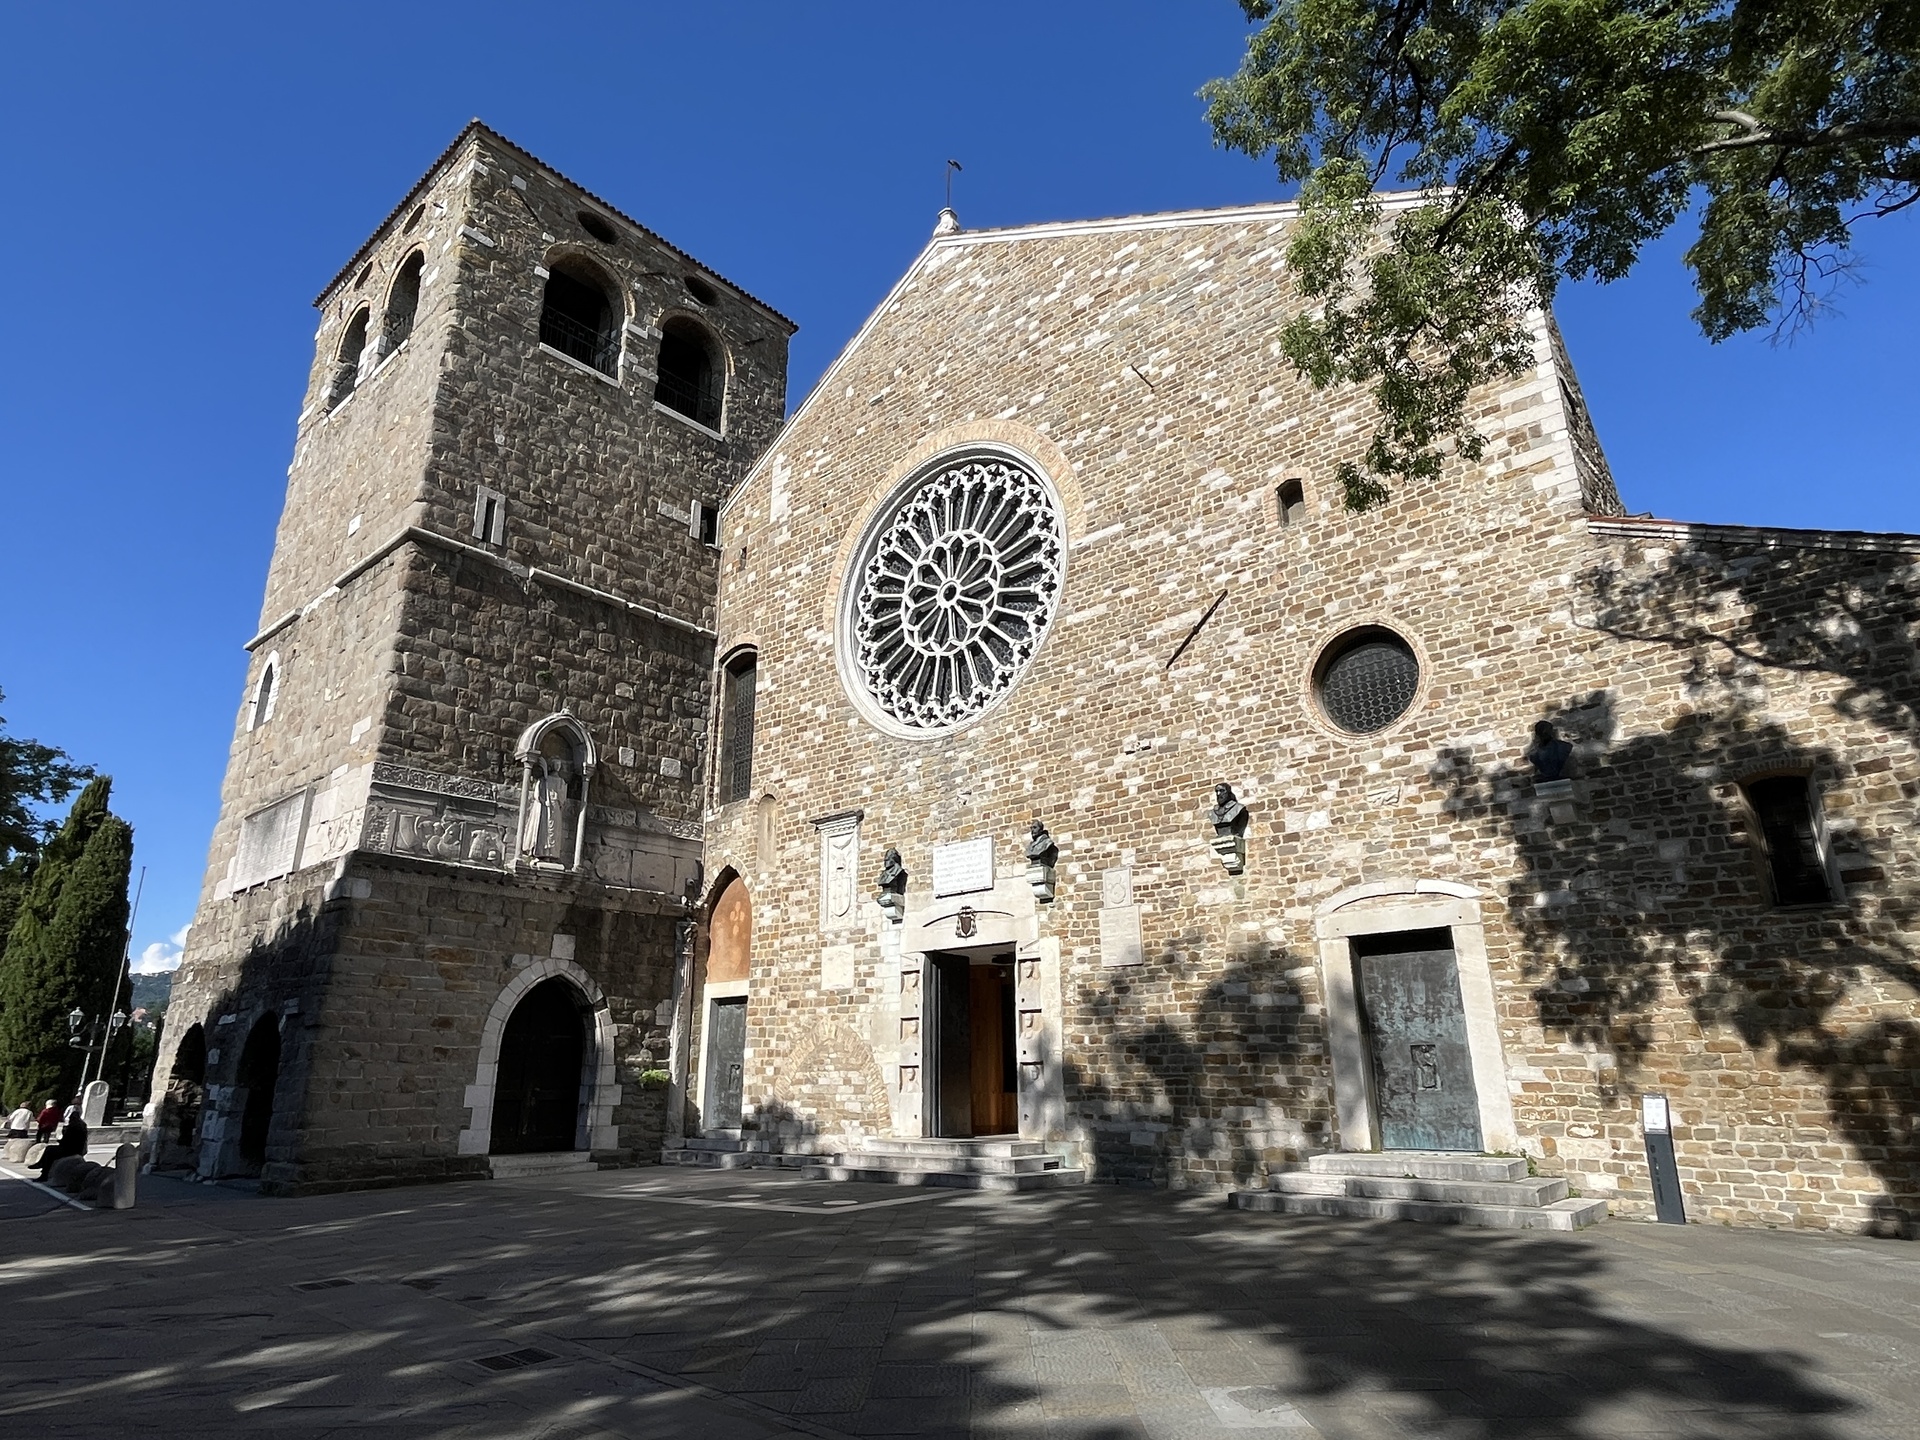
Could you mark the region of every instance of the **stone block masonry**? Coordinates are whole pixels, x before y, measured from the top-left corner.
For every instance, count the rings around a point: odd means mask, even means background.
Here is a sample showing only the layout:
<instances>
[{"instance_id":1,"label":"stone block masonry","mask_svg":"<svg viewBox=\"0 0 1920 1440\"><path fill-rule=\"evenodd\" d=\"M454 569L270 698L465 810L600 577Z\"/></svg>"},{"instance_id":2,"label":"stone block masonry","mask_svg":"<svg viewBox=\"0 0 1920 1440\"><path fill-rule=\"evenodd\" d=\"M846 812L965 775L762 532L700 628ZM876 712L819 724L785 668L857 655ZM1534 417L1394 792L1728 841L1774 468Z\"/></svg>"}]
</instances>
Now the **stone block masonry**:
<instances>
[{"instance_id":1,"label":"stone block masonry","mask_svg":"<svg viewBox=\"0 0 1920 1440\"><path fill-rule=\"evenodd\" d=\"M493 1012L535 959L575 989L590 1027L579 1147L608 1164L658 1152L660 1099L632 1076L666 1060L666 1006L699 873L700 798L719 553L698 522L715 511L781 422L789 321L480 124L468 127L317 300L321 326L202 897L175 997L176 1034L156 1081L171 1096L153 1134L155 1159L299 1190L486 1174L485 1121L467 1102L508 1017ZM535 723L559 714L590 749L567 758L566 847L533 865L522 812L535 758L520 753ZM655 399L664 324L696 327L720 405L713 425ZM606 342L592 365L544 341L555 273L601 297ZM265 1054L280 1057L270 1105L260 1103L261 1072ZM279 1044L245 1045L272 1016ZM255 703L271 668L272 712Z\"/></svg>"},{"instance_id":2,"label":"stone block masonry","mask_svg":"<svg viewBox=\"0 0 1920 1440\"><path fill-rule=\"evenodd\" d=\"M819 845L807 817L860 810L863 855L897 846L910 874L905 913L931 914L931 851L954 840L996 838L1002 886L1024 881L1017 841L1040 818L1059 846L1054 901L1038 906L1016 954L1059 954L1061 1123L1033 1136L1081 1148L1100 1178L1129 1184L1245 1185L1318 1152L1380 1145L1367 1035L1332 1024L1330 986L1351 985L1353 935L1450 926L1468 1004L1482 1136L1628 1214L1651 1213L1636 1107L1641 1093L1667 1094L1696 1219L1906 1233L1920 1209L1915 1143L1914 856L1915 540L1651 525L1624 517L1552 322L1540 316L1537 368L1478 403L1488 452L1359 516L1342 510L1328 477L1365 439L1365 396L1307 388L1278 354L1275 337L1296 305L1280 261L1290 214L1280 207L936 237L793 419L728 508L718 643L758 648L754 794L709 816L707 873L737 872L751 891L753 922L746 1089L761 1113L797 1135L857 1137L876 1110L853 1086L839 1099L795 1053L813 1026L871 1039L872 1064L898 1097L924 1082L899 1060L905 982L891 920L869 904L860 936L819 933ZM841 597L870 519L936 458L1004 446L1048 475L1068 530L1064 589L1045 643L1004 704L933 739L885 733L857 705ZM1331 641L1368 625L1403 636L1421 677L1402 718L1370 734L1344 733L1318 703L1314 680ZM1831 904L1780 908L1743 785L1782 773L1808 777L1836 880ZM1130 869L1146 963L1102 964L1102 875ZM1542 718L1576 742L1569 793L1537 792L1524 750ZM1244 873L1223 870L1206 813L1224 780L1249 807ZM826 944L856 954L854 989L821 989ZM1276 503L1287 480L1303 482L1304 514Z\"/></svg>"}]
</instances>

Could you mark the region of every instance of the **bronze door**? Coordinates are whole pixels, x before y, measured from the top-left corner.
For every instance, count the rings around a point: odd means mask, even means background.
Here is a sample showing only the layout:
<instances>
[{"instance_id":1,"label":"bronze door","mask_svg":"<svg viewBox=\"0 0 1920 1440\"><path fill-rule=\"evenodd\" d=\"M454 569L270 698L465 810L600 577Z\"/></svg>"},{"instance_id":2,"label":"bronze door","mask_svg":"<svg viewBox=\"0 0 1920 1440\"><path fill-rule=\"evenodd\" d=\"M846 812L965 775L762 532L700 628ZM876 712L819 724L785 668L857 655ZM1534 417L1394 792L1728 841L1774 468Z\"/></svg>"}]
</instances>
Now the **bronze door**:
<instances>
[{"instance_id":1,"label":"bronze door","mask_svg":"<svg viewBox=\"0 0 1920 1440\"><path fill-rule=\"evenodd\" d=\"M709 1130L737 1129L741 1126L743 1105L743 1077L746 1024L746 998L718 999L712 1003L706 1039L707 1073L703 1110L703 1127Z\"/></svg>"},{"instance_id":2,"label":"bronze door","mask_svg":"<svg viewBox=\"0 0 1920 1440\"><path fill-rule=\"evenodd\" d=\"M1365 1019L1370 1039L1382 1148L1389 1150L1481 1151L1483 1143L1456 961L1448 929L1357 937L1354 941Z\"/></svg>"}]
</instances>

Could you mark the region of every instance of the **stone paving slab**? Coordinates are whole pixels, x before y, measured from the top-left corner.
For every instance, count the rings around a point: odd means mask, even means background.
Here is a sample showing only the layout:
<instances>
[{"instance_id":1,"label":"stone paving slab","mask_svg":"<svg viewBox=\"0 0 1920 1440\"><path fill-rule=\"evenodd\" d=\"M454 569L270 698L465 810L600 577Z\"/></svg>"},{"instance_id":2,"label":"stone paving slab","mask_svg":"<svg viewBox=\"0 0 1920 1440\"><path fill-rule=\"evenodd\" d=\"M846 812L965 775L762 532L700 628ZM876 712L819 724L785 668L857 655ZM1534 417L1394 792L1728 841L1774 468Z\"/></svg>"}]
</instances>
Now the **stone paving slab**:
<instances>
[{"instance_id":1,"label":"stone paving slab","mask_svg":"<svg viewBox=\"0 0 1920 1440\"><path fill-rule=\"evenodd\" d=\"M1172 1440L1264 1435L1274 1440L1582 1440L1613 1436L1703 1440L1920 1440L1920 1247L1898 1242L1614 1222L1579 1235L1434 1229L1381 1222L1228 1214L1218 1198L1094 1188L1016 1196L915 1192L740 1172L616 1171L280 1201L148 1177L133 1212L76 1212L0 1178L0 1434L580 1437L952 1436Z\"/></svg>"}]
</instances>

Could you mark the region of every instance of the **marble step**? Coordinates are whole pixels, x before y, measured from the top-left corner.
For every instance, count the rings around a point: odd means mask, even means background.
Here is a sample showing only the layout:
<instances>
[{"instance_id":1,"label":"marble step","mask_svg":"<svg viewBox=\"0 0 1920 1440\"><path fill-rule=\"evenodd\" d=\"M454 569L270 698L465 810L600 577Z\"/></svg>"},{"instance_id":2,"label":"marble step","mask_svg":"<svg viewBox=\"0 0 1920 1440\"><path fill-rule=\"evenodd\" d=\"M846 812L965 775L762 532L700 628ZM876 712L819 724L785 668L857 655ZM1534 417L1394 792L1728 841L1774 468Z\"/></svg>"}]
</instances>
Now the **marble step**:
<instances>
[{"instance_id":1,"label":"marble step","mask_svg":"<svg viewBox=\"0 0 1920 1440\"><path fill-rule=\"evenodd\" d=\"M1313 1155L1306 1166L1314 1174L1490 1182L1515 1181L1528 1178L1525 1157L1494 1156L1464 1152L1398 1150L1375 1152L1350 1152Z\"/></svg>"},{"instance_id":2,"label":"marble step","mask_svg":"<svg viewBox=\"0 0 1920 1440\"><path fill-rule=\"evenodd\" d=\"M1480 1205L1544 1207L1566 1198L1569 1189L1564 1178L1545 1178L1493 1181L1434 1180L1409 1177L1364 1176L1316 1173L1306 1169L1272 1174L1268 1188L1277 1192L1299 1195L1342 1195L1372 1199L1397 1199Z\"/></svg>"},{"instance_id":3,"label":"marble step","mask_svg":"<svg viewBox=\"0 0 1920 1440\"><path fill-rule=\"evenodd\" d=\"M811 1165L805 1172L808 1178L919 1186L931 1186L999 1192L1018 1192L1084 1185L1087 1178L1084 1170L1061 1167L1012 1173L955 1169L884 1168L865 1163L879 1156L843 1156L838 1163Z\"/></svg>"},{"instance_id":4,"label":"marble step","mask_svg":"<svg viewBox=\"0 0 1920 1440\"><path fill-rule=\"evenodd\" d=\"M867 1169L905 1172L920 1171L948 1171L958 1173L999 1174L1024 1174L1061 1169L1065 1163L1062 1157L1036 1148L1036 1153L1011 1155L997 1154L924 1154L889 1151L863 1150L839 1156L836 1163L855 1164Z\"/></svg>"},{"instance_id":5,"label":"marble step","mask_svg":"<svg viewBox=\"0 0 1920 1440\"><path fill-rule=\"evenodd\" d=\"M1235 1209L1302 1215L1401 1220L1507 1229L1577 1230L1596 1223L1607 1216L1606 1201L1598 1199L1563 1199L1544 1205L1481 1204L1347 1195L1296 1194L1270 1190L1233 1192L1228 1201Z\"/></svg>"},{"instance_id":6,"label":"marble step","mask_svg":"<svg viewBox=\"0 0 1920 1440\"><path fill-rule=\"evenodd\" d=\"M1022 1139L1012 1136L971 1138L870 1137L862 1141L860 1153L866 1155L882 1154L949 1157L1018 1157L1048 1154L1046 1142Z\"/></svg>"},{"instance_id":7,"label":"marble step","mask_svg":"<svg viewBox=\"0 0 1920 1440\"><path fill-rule=\"evenodd\" d=\"M598 1169L589 1152L573 1151L488 1156L490 1175L497 1180L594 1171Z\"/></svg>"}]
</instances>

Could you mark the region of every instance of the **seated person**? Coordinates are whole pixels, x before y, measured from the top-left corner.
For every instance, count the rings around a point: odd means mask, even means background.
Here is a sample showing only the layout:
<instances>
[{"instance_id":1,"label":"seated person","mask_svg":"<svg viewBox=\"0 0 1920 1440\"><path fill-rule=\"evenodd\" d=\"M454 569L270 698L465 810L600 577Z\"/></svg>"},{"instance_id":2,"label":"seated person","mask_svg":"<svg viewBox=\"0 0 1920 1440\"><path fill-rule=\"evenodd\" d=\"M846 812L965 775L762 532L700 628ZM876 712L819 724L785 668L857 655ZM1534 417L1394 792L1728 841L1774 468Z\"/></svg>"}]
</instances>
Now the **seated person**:
<instances>
[{"instance_id":1,"label":"seated person","mask_svg":"<svg viewBox=\"0 0 1920 1440\"><path fill-rule=\"evenodd\" d=\"M48 1172L58 1160L69 1155L86 1156L89 1142L89 1129L80 1115L75 1112L60 1131L58 1140L45 1146L37 1167L41 1179L45 1180Z\"/></svg>"}]
</instances>

